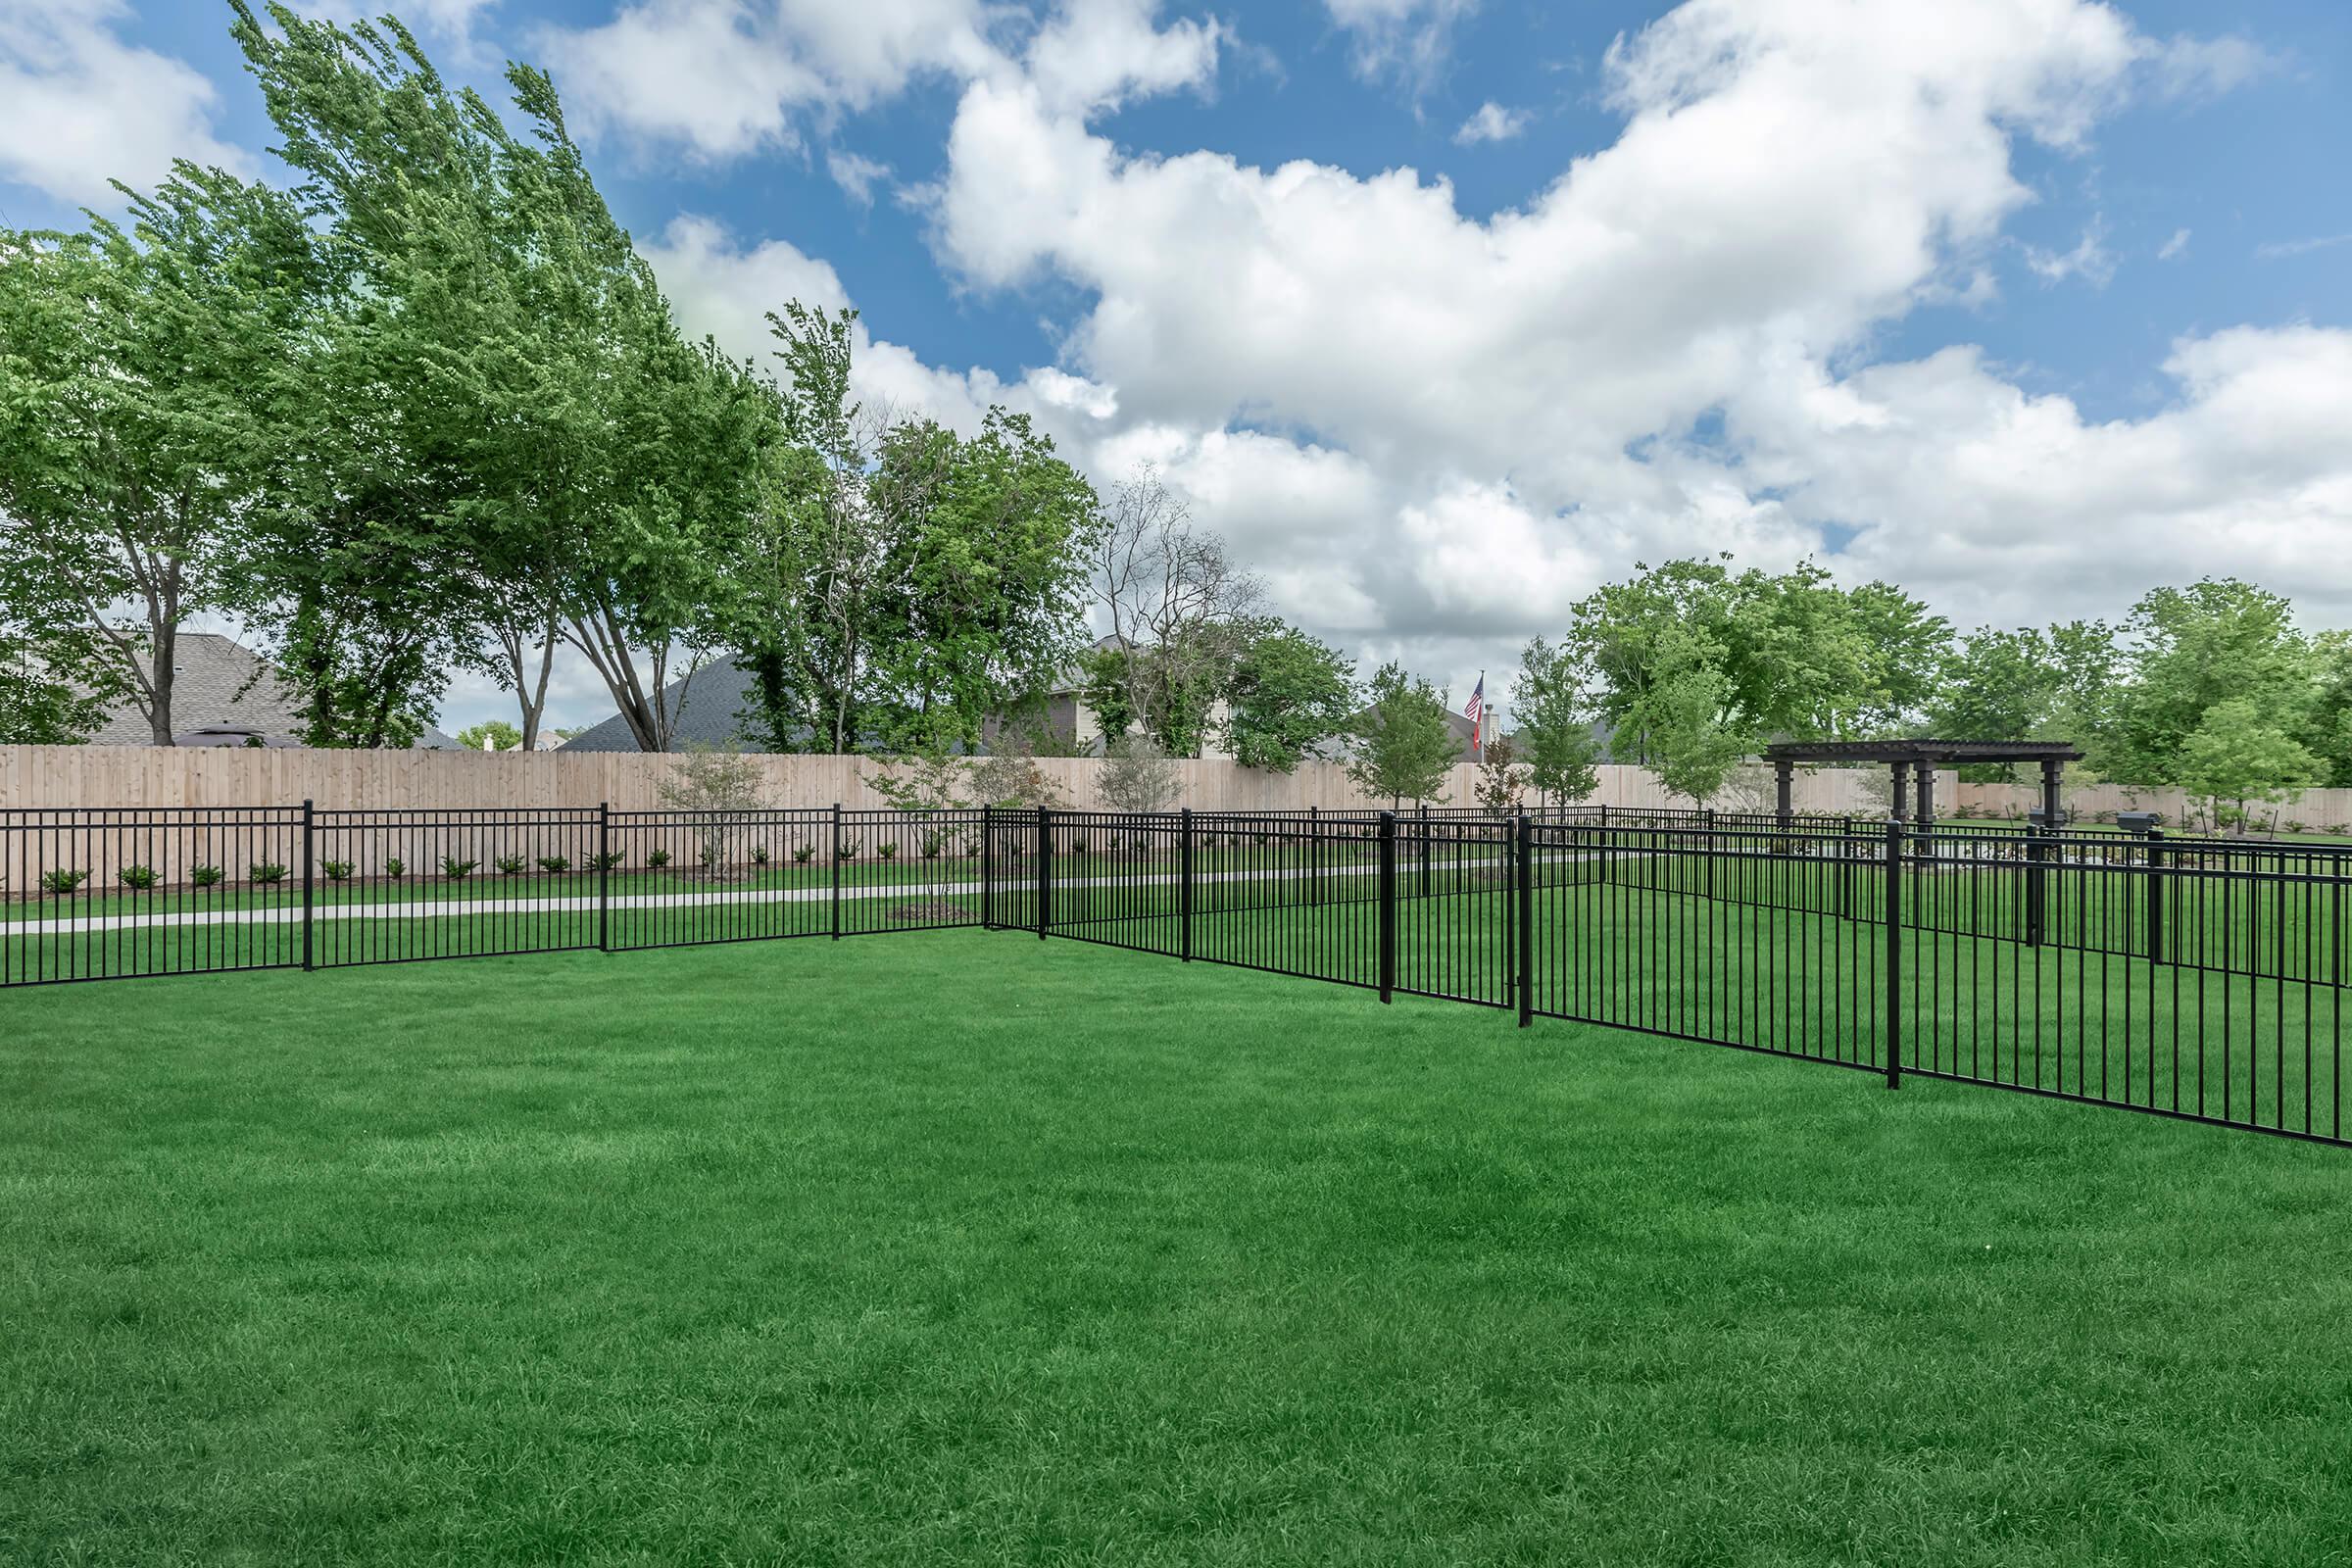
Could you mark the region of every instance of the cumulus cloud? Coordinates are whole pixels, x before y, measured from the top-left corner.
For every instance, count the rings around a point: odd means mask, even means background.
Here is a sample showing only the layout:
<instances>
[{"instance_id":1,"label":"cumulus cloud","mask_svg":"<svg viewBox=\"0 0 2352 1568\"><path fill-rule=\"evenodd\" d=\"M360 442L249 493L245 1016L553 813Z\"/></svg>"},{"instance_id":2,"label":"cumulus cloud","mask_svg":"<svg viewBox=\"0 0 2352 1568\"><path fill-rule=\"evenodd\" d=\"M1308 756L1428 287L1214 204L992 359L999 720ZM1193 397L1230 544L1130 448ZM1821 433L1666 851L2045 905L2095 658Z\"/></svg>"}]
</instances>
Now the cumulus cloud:
<instances>
[{"instance_id":1,"label":"cumulus cloud","mask_svg":"<svg viewBox=\"0 0 2352 1568\"><path fill-rule=\"evenodd\" d=\"M1068 0L1038 25L1023 14L981 0L869 0L851 8L822 0L629 0L611 21L588 28L542 27L537 38L584 128L679 146L711 161L803 144L807 128L888 100L921 77L1024 79L1055 113L1089 117L1135 97L1205 86L1213 77L1225 24L1187 19L1156 26L1157 0Z\"/></svg>"},{"instance_id":2,"label":"cumulus cloud","mask_svg":"<svg viewBox=\"0 0 2352 1568\"><path fill-rule=\"evenodd\" d=\"M249 154L217 138L211 126L219 93L208 78L182 61L124 43L119 33L133 15L124 0L85 0L63 6L39 0L0 0L0 177L31 185L66 203L114 206L111 179L144 189L166 177L174 157L244 172L252 167Z\"/></svg>"},{"instance_id":3,"label":"cumulus cloud","mask_svg":"<svg viewBox=\"0 0 2352 1568\"><path fill-rule=\"evenodd\" d=\"M2085 148L2103 114L2150 84L2159 50L2111 8L2079 0L1958 0L1927 10L1798 0L1692 0L1610 51L1604 89L1623 129L1523 206L1479 220L1462 215L1446 182L1404 167L1367 175L1306 161L1264 168L1214 152L1133 155L1090 122L1129 83L1205 83L1205 65L1038 70L1044 36L966 79L927 212L939 259L967 286L988 292L1054 282L1062 356L1014 378L931 367L901 344L861 343L860 393L968 426L992 401L1028 412L1100 481L1147 462L1259 566L1289 615L1374 657L1399 656L1457 685L1561 620L1574 598L1640 562L1724 549L1768 565L1822 552L1840 572L1902 580L1964 621L2110 612L2154 576L2238 570L2291 583L2317 616L2352 620L2352 460L2335 436L2352 416L2352 335L2317 327L2213 331L2174 345L2162 407L2138 419L2097 420L1963 346L1905 363L1870 363L1885 328L1924 304L1987 299L2010 220L2034 199L2012 167L2018 141ZM683 220L648 248L685 318L741 351L766 348L761 314L788 296L839 302L842 280L800 250ZM2098 280L2115 263L2096 224L2070 252L2028 255L2046 277Z\"/></svg>"},{"instance_id":4,"label":"cumulus cloud","mask_svg":"<svg viewBox=\"0 0 2352 1568\"><path fill-rule=\"evenodd\" d=\"M1527 111L1507 110L1490 99L1466 120L1454 134L1453 139L1458 146L1512 139L1522 134L1533 118Z\"/></svg>"}]
</instances>

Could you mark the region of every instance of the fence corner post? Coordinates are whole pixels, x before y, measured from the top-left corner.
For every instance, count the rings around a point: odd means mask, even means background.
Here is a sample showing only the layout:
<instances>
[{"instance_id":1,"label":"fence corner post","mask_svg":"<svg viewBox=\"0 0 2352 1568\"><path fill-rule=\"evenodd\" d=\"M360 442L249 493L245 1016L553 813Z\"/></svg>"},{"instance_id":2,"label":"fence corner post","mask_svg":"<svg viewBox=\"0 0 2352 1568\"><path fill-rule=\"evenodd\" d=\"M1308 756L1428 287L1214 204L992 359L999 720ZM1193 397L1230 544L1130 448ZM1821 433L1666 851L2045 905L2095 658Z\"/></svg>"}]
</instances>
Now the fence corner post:
<instances>
[{"instance_id":1,"label":"fence corner post","mask_svg":"<svg viewBox=\"0 0 2352 1568\"><path fill-rule=\"evenodd\" d=\"M1051 920L1051 867L1052 848L1050 808L1041 803L1038 808L1036 920L1037 934L1042 943L1048 937Z\"/></svg>"},{"instance_id":2,"label":"fence corner post","mask_svg":"<svg viewBox=\"0 0 2352 1568\"><path fill-rule=\"evenodd\" d=\"M993 805L984 804L981 809L981 909L983 930L996 930L994 889L995 829Z\"/></svg>"},{"instance_id":3,"label":"fence corner post","mask_svg":"<svg viewBox=\"0 0 2352 1568\"><path fill-rule=\"evenodd\" d=\"M1516 920L1518 1026L1523 1028L1531 1026L1534 1014L1533 933L1534 925L1532 817L1523 811L1517 818L1516 849L1517 890Z\"/></svg>"},{"instance_id":4,"label":"fence corner post","mask_svg":"<svg viewBox=\"0 0 2352 1568\"><path fill-rule=\"evenodd\" d=\"M1193 810L1188 807L1180 810L1179 895L1180 899L1180 955L1182 961L1189 962L1193 959L1195 893L1195 855Z\"/></svg>"},{"instance_id":5,"label":"fence corner post","mask_svg":"<svg viewBox=\"0 0 2352 1568\"><path fill-rule=\"evenodd\" d=\"M842 934L842 873L844 845L842 823L842 806L837 802L831 806L830 820L831 824L830 935L833 940L839 940Z\"/></svg>"},{"instance_id":6,"label":"fence corner post","mask_svg":"<svg viewBox=\"0 0 2352 1568\"><path fill-rule=\"evenodd\" d=\"M1378 931L1378 974L1380 999L1384 1004L1392 1002L1396 983L1397 935L1396 816L1395 810L1383 810L1380 815L1380 837Z\"/></svg>"},{"instance_id":7,"label":"fence corner post","mask_svg":"<svg viewBox=\"0 0 2352 1568\"><path fill-rule=\"evenodd\" d=\"M596 865L598 872L598 947L600 952L610 953L611 872L612 861L610 846L611 808L608 801L600 803L598 809Z\"/></svg>"},{"instance_id":8,"label":"fence corner post","mask_svg":"<svg viewBox=\"0 0 2352 1568\"><path fill-rule=\"evenodd\" d=\"M2160 871L2163 836L2161 829L2151 826L2147 834L2144 882L2146 962L2162 962L2165 916L2164 912L2165 881Z\"/></svg>"},{"instance_id":9,"label":"fence corner post","mask_svg":"<svg viewBox=\"0 0 2352 1568\"><path fill-rule=\"evenodd\" d=\"M314 925L315 896L315 808L313 800L305 799L302 808L302 968L307 971L315 970Z\"/></svg>"},{"instance_id":10,"label":"fence corner post","mask_svg":"<svg viewBox=\"0 0 2352 1568\"><path fill-rule=\"evenodd\" d=\"M1904 825L1899 816L1888 820L1886 833L1886 881L1884 900L1886 931L1885 1070L1887 1089L1896 1090L1901 1086L1903 1037L1900 993L1903 971L1901 943L1903 926L1902 888Z\"/></svg>"}]
</instances>

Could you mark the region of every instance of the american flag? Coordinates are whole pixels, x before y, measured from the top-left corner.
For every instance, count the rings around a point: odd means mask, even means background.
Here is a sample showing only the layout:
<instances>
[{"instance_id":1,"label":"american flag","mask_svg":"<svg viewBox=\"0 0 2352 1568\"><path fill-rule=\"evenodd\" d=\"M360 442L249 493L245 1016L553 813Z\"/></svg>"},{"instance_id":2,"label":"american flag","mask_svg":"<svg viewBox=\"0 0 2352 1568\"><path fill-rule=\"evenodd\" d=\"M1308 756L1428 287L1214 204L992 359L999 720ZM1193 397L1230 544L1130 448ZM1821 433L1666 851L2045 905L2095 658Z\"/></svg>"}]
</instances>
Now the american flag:
<instances>
[{"instance_id":1,"label":"american flag","mask_svg":"<svg viewBox=\"0 0 2352 1568\"><path fill-rule=\"evenodd\" d=\"M1473 728L1473 747L1482 745L1483 716L1484 707L1483 700L1483 671L1464 709L1464 715L1471 721Z\"/></svg>"}]
</instances>

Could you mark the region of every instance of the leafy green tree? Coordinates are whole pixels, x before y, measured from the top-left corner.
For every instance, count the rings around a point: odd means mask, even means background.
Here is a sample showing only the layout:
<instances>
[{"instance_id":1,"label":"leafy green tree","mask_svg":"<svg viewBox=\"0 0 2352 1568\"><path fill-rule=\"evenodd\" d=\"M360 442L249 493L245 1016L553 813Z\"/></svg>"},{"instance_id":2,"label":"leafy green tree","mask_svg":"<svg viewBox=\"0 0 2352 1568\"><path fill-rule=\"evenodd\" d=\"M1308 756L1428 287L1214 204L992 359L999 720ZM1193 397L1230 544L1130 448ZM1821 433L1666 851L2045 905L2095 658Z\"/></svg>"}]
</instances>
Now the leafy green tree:
<instances>
[{"instance_id":1,"label":"leafy green tree","mask_svg":"<svg viewBox=\"0 0 2352 1568\"><path fill-rule=\"evenodd\" d=\"M1745 746L1750 738L1813 738L1856 732L1900 700L1869 643L1870 632L1852 601L1810 562L1777 576L1755 568L1734 572L1725 556L1713 561L1674 561L1602 588L1575 606L1564 644L1575 666L1591 673L1598 716L1608 724L1616 751L1646 762L1653 759L1647 723L1671 710L1681 738L1692 735L1692 674L1701 664L1710 674L1702 686L1718 704L1711 726ZM1919 616L1890 590L1873 592L1870 612L1883 624ZM1667 679L1676 684L1671 695L1655 689Z\"/></svg>"},{"instance_id":2,"label":"leafy green tree","mask_svg":"<svg viewBox=\"0 0 2352 1568\"><path fill-rule=\"evenodd\" d=\"M1644 761L1669 792L1700 805L1720 791L1755 743L1727 721L1726 714L1740 711L1718 650L1696 631L1667 627L1655 638L1647 677L1637 698L1624 710L1627 728L1642 737Z\"/></svg>"},{"instance_id":3,"label":"leafy green tree","mask_svg":"<svg viewBox=\"0 0 2352 1568\"><path fill-rule=\"evenodd\" d=\"M155 193L129 197L128 226L98 219L85 233L0 233L0 601L60 676L124 693L148 724L155 745L172 745L176 636L188 617L205 611L242 611L252 571L254 476L270 437L255 396L281 359L308 289L316 254L303 213L289 200L222 173L182 164Z\"/></svg>"},{"instance_id":4,"label":"leafy green tree","mask_svg":"<svg viewBox=\"0 0 2352 1568\"><path fill-rule=\"evenodd\" d=\"M1131 734L1114 737L1106 746L1097 790L1103 804L1114 810L1138 812L1164 812L1174 808L1182 797L1182 777L1175 763L1161 752L1155 740L1149 735Z\"/></svg>"},{"instance_id":5,"label":"leafy green tree","mask_svg":"<svg viewBox=\"0 0 2352 1568\"><path fill-rule=\"evenodd\" d=\"M2305 717L2300 739L2321 762L2326 774L2324 782L2328 787L2352 787L2352 632L2329 631L2313 638L2314 697Z\"/></svg>"},{"instance_id":6,"label":"leafy green tree","mask_svg":"<svg viewBox=\"0 0 2352 1568\"><path fill-rule=\"evenodd\" d=\"M1370 706L1355 719L1355 745L1347 765L1348 776L1366 795L1390 800L1392 809L1407 800L1440 804L1446 798L1440 792L1451 767L1460 760L1460 744L1451 727L1446 699L1428 680L1410 675L1395 661L1380 666L1367 685Z\"/></svg>"},{"instance_id":7,"label":"leafy green tree","mask_svg":"<svg viewBox=\"0 0 2352 1568\"><path fill-rule=\"evenodd\" d=\"M1516 722L1516 743L1524 752L1529 782L1547 805L1587 799L1595 791L1601 748L1589 717L1583 676L1566 645L1554 647L1539 636L1523 650L1520 673L1512 689L1511 706Z\"/></svg>"},{"instance_id":8,"label":"leafy green tree","mask_svg":"<svg viewBox=\"0 0 2352 1568\"><path fill-rule=\"evenodd\" d=\"M1224 741L1241 765L1288 774L1348 728L1359 707L1351 661L1335 648L1292 627L1280 627L1263 632L1249 644L1232 674L1223 728Z\"/></svg>"},{"instance_id":9,"label":"leafy green tree","mask_svg":"<svg viewBox=\"0 0 2352 1568\"><path fill-rule=\"evenodd\" d=\"M2213 705L2181 747L2175 777L2185 791L2208 802L2208 820L2230 820L2243 830L2248 802L2278 803L2318 783L2324 774L2320 762L2253 699L2233 698ZM2221 808L2225 800L2232 805L2227 813Z\"/></svg>"},{"instance_id":10,"label":"leafy green tree","mask_svg":"<svg viewBox=\"0 0 2352 1568\"><path fill-rule=\"evenodd\" d=\"M104 724L111 691L71 683L30 636L0 621L0 745L57 745L81 743ZM98 650L91 649L67 657L69 665L113 678L116 666ZM46 646L52 653L59 645L53 638Z\"/></svg>"},{"instance_id":11,"label":"leafy green tree","mask_svg":"<svg viewBox=\"0 0 2352 1568\"><path fill-rule=\"evenodd\" d=\"M1875 580L1850 590L1845 596L1850 633L1859 647L1863 687L1851 715L1843 721L1851 733L1862 736L1914 733L1938 697L1946 657L1954 641L1949 621L1892 584Z\"/></svg>"},{"instance_id":12,"label":"leafy green tree","mask_svg":"<svg viewBox=\"0 0 2352 1568\"><path fill-rule=\"evenodd\" d=\"M2284 597L2234 579L2206 579L2186 587L2154 589L2134 606L2125 627L2130 646L2130 680L2116 697L2114 759L2107 770L2130 783L2180 783L2187 742L2217 704L2243 699L2290 734L2302 725L2315 695L2310 647L2293 625L2291 605Z\"/></svg>"},{"instance_id":13,"label":"leafy green tree","mask_svg":"<svg viewBox=\"0 0 2352 1568\"><path fill-rule=\"evenodd\" d=\"M1511 737L1498 735L1485 742L1473 787L1473 798L1480 808L1497 815L1515 814L1520 810L1529 781L1529 769L1518 760L1516 748Z\"/></svg>"},{"instance_id":14,"label":"leafy green tree","mask_svg":"<svg viewBox=\"0 0 2352 1568\"><path fill-rule=\"evenodd\" d=\"M767 468L767 497L743 575L747 589L733 618L733 644L756 677L757 718L776 749L851 752L877 746L899 751L979 743L992 717L1030 706L1082 640L1086 548L1097 520L1094 492L1024 416L991 409L978 435L967 439L926 419L880 424L850 398L855 313L821 314L793 301L770 318L788 375L782 403L782 444Z\"/></svg>"},{"instance_id":15,"label":"leafy green tree","mask_svg":"<svg viewBox=\"0 0 2352 1568\"><path fill-rule=\"evenodd\" d=\"M455 737L461 745L470 750L500 752L518 751L522 746L522 735L517 727L503 720L488 720L466 727Z\"/></svg>"}]
</instances>

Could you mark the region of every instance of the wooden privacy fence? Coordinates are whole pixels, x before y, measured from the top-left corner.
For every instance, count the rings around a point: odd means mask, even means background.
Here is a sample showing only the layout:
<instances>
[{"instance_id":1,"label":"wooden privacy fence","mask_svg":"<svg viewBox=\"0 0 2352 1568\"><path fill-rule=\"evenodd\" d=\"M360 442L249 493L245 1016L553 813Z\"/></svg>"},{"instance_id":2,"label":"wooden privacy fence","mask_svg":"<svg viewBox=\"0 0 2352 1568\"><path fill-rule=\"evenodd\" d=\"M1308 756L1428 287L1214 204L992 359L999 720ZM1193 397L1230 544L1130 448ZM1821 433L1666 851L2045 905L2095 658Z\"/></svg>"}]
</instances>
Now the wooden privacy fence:
<instances>
[{"instance_id":1,"label":"wooden privacy fence","mask_svg":"<svg viewBox=\"0 0 2352 1568\"><path fill-rule=\"evenodd\" d=\"M603 802L618 811L662 808L660 786L679 766L677 757L635 753L485 753L288 749L0 746L0 808L242 807L314 801L320 808L404 809L557 808ZM1173 806L1201 810L1362 809L1388 806L1356 789L1339 762L1309 762L1288 775L1245 767L1228 760L1175 762L1182 790ZM765 804L779 808L840 805L855 810L894 804L872 787L875 760L847 756L757 755ZM1799 773L1794 804L1800 811L1869 816L1886 810L1882 779L1857 770ZM1604 766L1589 804L1652 808L1680 806L1644 768ZM1102 759L1039 759L1038 767L1074 808L1101 808ZM1472 805L1477 768L1463 763L1451 769L1443 793L1450 805ZM1715 803L1727 807L1769 808L1770 783L1765 784ZM1937 783L1938 799L1955 800L1949 774Z\"/></svg>"}]
</instances>

